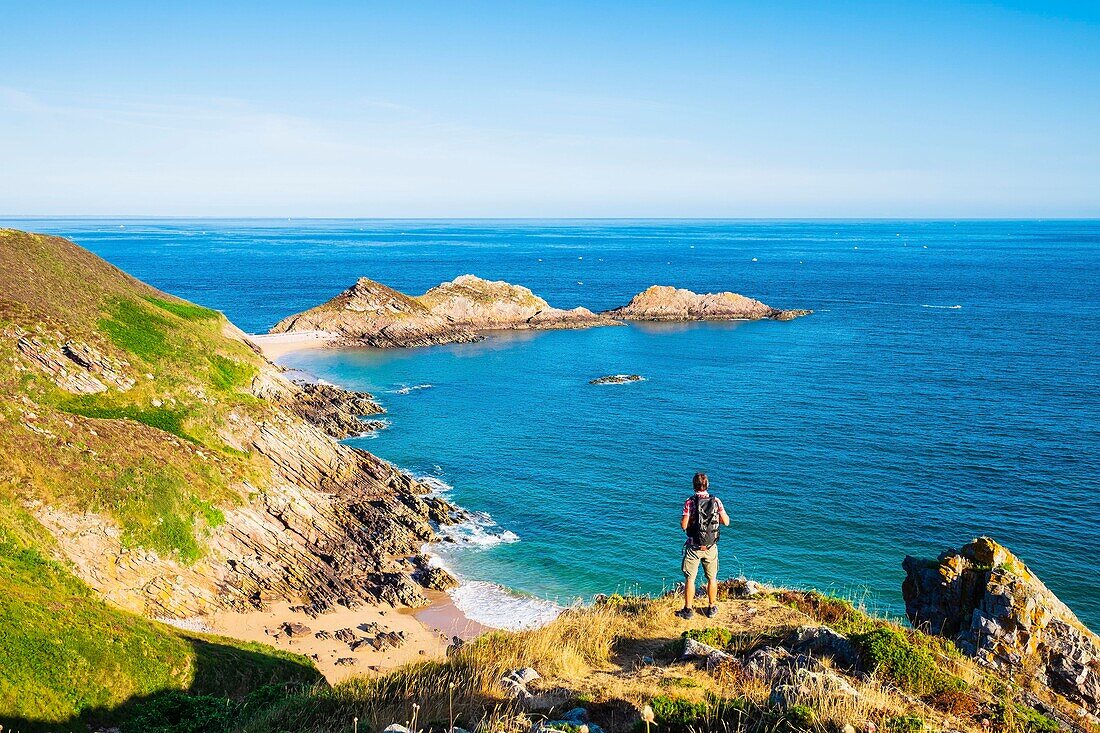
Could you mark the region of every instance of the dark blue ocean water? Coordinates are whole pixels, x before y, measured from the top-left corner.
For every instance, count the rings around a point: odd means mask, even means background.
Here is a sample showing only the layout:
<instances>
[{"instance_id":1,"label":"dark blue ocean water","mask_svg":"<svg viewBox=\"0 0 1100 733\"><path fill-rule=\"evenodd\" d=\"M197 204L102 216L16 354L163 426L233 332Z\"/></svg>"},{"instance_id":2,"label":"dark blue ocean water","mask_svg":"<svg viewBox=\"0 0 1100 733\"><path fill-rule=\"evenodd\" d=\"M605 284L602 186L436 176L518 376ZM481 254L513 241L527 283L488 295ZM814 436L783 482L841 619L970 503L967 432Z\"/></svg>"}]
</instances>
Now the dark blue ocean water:
<instances>
[{"instance_id":1,"label":"dark blue ocean water","mask_svg":"<svg viewBox=\"0 0 1100 733\"><path fill-rule=\"evenodd\" d=\"M246 331L263 331L284 316L325 300L364 275L414 293L466 272L527 285L557 306L614 307L654 282L702 291L733 289L779 307L814 308L815 315L787 323L627 327L506 336L478 344L407 351L298 352L284 361L336 383L376 392L389 411L390 428L362 445L397 464L445 483L457 503L489 514L463 535L472 541L443 558L471 581L487 581L559 601L619 589L659 590L678 580L680 508L695 470L706 470L734 519L721 544L723 572L854 594L881 611L900 613L901 560L906 553L931 556L987 532L1017 552L1089 624L1100 627L1100 597L1094 564L1100 555L1100 222L760 221L178 221L38 220L1 223L68 236L139 278L225 313ZM588 379L616 372L639 372L647 381L619 386L590 387ZM466 603L493 589L473 582Z\"/></svg>"}]
</instances>

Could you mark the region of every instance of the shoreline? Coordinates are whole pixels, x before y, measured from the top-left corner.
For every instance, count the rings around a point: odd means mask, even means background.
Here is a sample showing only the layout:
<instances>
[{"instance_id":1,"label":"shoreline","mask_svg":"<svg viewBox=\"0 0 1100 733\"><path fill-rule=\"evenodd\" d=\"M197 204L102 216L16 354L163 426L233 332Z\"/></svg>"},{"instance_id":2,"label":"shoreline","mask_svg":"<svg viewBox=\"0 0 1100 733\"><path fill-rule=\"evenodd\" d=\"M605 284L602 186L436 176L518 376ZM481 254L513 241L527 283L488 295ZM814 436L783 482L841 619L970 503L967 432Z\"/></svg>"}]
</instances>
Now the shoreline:
<instances>
[{"instance_id":1,"label":"shoreline","mask_svg":"<svg viewBox=\"0 0 1100 733\"><path fill-rule=\"evenodd\" d=\"M467 641L495 628L473 620L465 615L446 591L423 589L431 604L418 608L382 605L363 605L356 608L341 608L314 616L290 609L296 604L284 599L271 604L266 609L240 612L223 610L174 625L189 629L197 621L198 630L246 641L256 642L309 657L330 685L352 677L375 674L418 661L443 659L454 639ZM276 360L289 353L330 347L340 341L335 335L321 330L275 334L246 334L269 362L281 367ZM369 642L381 634L395 634L403 637L396 647L382 643L379 650ZM297 623L308 630L289 633L286 626ZM342 639L335 636L340 630Z\"/></svg>"},{"instance_id":2,"label":"shoreline","mask_svg":"<svg viewBox=\"0 0 1100 733\"><path fill-rule=\"evenodd\" d=\"M264 610L241 612L222 610L181 623L165 622L175 626L262 644L309 657L330 685L334 685L351 677L376 674L419 661L444 659L448 648L455 638L468 641L492 629L467 618L444 591L425 590L431 605L419 608L366 605L355 608L342 608L312 617L301 611L290 610L295 604L285 600L273 603ZM380 634L395 634L404 637L397 646L374 647L370 642ZM299 624L306 629L288 634L288 624Z\"/></svg>"},{"instance_id":3,"label":"shoreline","mask_svg":"<svg viewBox=\"0 0 1100 733\"><path fill-rule=\"evenodd\" d=\"M324 331L299 331L283 333L246 334L246 338L260 350L265 359L273 363L280 357L293 352L304 350L325 348L333 345L340 340L337 335Z\"/></svg>"},{"instance_id":4,"label":"shoreline","mask_svg":"<svg viewBox=\"0 0 1100 733\"><path fill-rule=\"evenodd\" d=\"M293 603L283 600L270 604L267 609L241 612L223 610L193 620L201 623L201 631L263 644L309 657L330 684L336 684L351 677L375 674L418 661L443 659L454 637L467 641L489 629L462 615L446 593L435 591L426 591L432 605L422 608L365 605L355 608L342 608L312 617L301 611L291 611ZM391 634L402 638L395 647L382 642L381 648L375 648L370 641ZM305 628L289 633L286 627L291 624L299 624ZM177 624L187 629L191 625Z\"/></svg>"}]
</instances>

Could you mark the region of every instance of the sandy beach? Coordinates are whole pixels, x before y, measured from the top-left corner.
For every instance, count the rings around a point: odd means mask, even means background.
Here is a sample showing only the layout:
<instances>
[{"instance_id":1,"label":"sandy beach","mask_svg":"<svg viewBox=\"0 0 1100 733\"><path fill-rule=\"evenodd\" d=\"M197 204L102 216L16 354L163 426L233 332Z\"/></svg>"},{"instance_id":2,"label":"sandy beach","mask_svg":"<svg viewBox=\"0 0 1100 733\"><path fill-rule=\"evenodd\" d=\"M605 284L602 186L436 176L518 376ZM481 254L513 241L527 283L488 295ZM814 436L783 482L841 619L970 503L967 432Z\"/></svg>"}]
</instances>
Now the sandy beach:
<instances>
[{"instance_id":1,"label":"sandy beach","mask_svg":"<svg viewBox=\"0 0 1100 733\"><path fill-rule=\"evenodd\" d=\"M261 349L262 353L270 362L288 353L305 349L322 348L330 345L335 342L336 338L334 334L324 331L300 331L296 332L269 334L248 334L248 339Z\"/></svg>"},{"instance_id":2,"label":"sandy beach","mask_svg":"<svg viewBox=\"0 0 1100 733\"><path fill-rule=\"evenodd\" d=\"M445 593L431 592L432 606L421 609L364 606L354 609L341 609L312 618L304 613L291 611L291 604L285 601L273 604L266 610L243 613L221 612L205 619L204 623L211 632L243 640L258 642L310 657L331 685L349 677L374 673L422 660L443 658L453 636L469 640L487 629L465 618ZM377 650L371 643L379 634L404 636L395 648L385 645ZM288 625L300 624L304 629L288 630Z\"/></svg>"}]
</instances>

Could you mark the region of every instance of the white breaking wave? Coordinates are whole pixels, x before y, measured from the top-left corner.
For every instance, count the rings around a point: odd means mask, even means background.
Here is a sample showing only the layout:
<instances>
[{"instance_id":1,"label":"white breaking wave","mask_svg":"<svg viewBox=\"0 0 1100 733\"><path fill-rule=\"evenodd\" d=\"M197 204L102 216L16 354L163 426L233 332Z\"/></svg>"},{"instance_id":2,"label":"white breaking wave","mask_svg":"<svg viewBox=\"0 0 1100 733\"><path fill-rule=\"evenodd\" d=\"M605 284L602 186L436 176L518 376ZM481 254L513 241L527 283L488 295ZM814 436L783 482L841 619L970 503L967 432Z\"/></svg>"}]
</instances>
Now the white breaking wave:
<instances>
[{"instance_id":1,"label":"white breaking wave","mask_svg":"<svg viewBox=\"0 0 1100 733\"><path fill-rule=\"evenodd\" d=\"M451 485L434 475L422 475L412 474L413 478L420 483L428 487L433 494L445 494L453 489Z\"/></svg>"},{"instance_id":2,"label":"white breaking wave","mask_svg":"<svg viewBox=\"0 0 1100 733\"><path fill-rule=\"evenodd\" d=\"M485 549L502 544L508 544L520 541L520 537L510 530L502 529L487 512L469 512L468 518L454 525L441 526L437 532L441 538L453 540L455 546L470 549Z\"/></svg>"},{"instance_id":3,"label":"white breaking wave","mask_svg":"<svg viewBox=\"0 0 1100 733\"><path fill-rule=\"evenodd\" d=\"M432 388L433 384L419 384L415 385L407 385L393 391L396 394L406 395L414 391Z\"/></svg>"},{"instance_id":4,"label":"white breaking wave","mask_svg":"<svg viewBox=\"0 0 1100 733\"><path fill-rule=\"evenodd\" d=\"M456 524L439 526L436 533L442 541L432 543L423 548L430 564L442 567L459 579L459 586L448 593L455 605L466 618L490 628L513 630L537 628L553 621L565 609L557 603L532 596L519 595L498 584L479 580L467 580L452 566L452 559L466 552L480 552L499 545L519 542L520 538L516 533L502 528L488 512L474 511L466 513L466 518ZM434 474L410 474L419 482L429 487L433 494L445 494L454 488ZM437 472L442 474L442 468L435 466Z\"/></svg>"},{"instance_id":5,"label":"white breaking wave","mask_svg":"<svg viewBox=\"0 0 1100 733\"><path fill-rule=\"evenodd\" d=\"M955 305L937 305L923 304L920 306L924 308L943 309L960 309L963 307L957 304Z\"/></svg>"},{"instance_id":6,"label":"white breaking wave","mask_svg":"<svg viewBox=\"0 0 1100 733\"><path fill-rule=\"evenodd\" d=\"M457 608L468 618L478 623L497 629L518 630L536 628L548 624L560 615L565 608L557 603L530 596L522 596L511 592L499 585L483 581L468 581L449 593Z\"/></svg>"}]
</instances>

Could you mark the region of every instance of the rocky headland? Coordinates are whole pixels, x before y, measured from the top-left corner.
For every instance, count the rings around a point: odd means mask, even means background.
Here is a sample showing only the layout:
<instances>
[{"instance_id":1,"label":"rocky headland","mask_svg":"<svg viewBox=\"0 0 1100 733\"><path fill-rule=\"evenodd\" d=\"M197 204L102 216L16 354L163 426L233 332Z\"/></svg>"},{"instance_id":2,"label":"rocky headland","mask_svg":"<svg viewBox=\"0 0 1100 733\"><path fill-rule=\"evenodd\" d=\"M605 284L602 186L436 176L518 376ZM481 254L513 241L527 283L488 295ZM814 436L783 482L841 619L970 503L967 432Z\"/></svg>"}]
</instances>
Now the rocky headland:
<instances>
[{"instance_id":1,"label":"rocky headland","mask_svg":"<svg viewBox=\"0 0 1100 733\"><path fill-rule=\"evenodd\" d=\"M113 606L151 618L186 621L225 611L253 611L282 601L310 615L365 605L420 607L430 603L424 591L449 582L440 568L425 576L422 547L436 539L434 527L459 520L463 513L430 493L429 488L375 455L338 442L373 427L361 418L383 412L371 396L321 384L294 383L221 314L183 301L143 284L65 239L0 229L0 252L6 265L0 277L0 445L5 458L0 479L0 561L11 537L61 564ZM408 300L394 293L390 299L399 306Z\"/></svg>"},{"instance_id":2,"label":"rocky headland","mask_svg":"<svg viewBox=\"0 0 1100 733\"><path fill-rule=\"evenodd\" d=\"M933 561L907 556L903 563L906 574L903 589L907 615L915 627L951 639L964 654L1001 673L1029 678L1049 692L1068 698L1095 720L1100 719L1100 637L1085 627L1073 612L1039 580L1025 563L990 537L981 537L957 550L946 551Z\"/></svg>"},{"instance_id":3,"label":"rocky headland","mask_svg":"<svg viewBox=\"0 0 1100 733\"><path fill-rule=\"evenodd\" d=\"M282 320L271 329L271 333L328 333L331 343L380 347L405 347L477 341L486 331L497 330L582 328L615 325L628 321L788 320L811 313L807 310L780 310L735 293L700 294L665 286L653 286L634 297L627 306L600 313L581 307L568 310L552 307L528 288L499 281L490 281L469 274L435 287L420 296L408 296L365 278L328 302Z\"/></svg>"}]
</instances>

